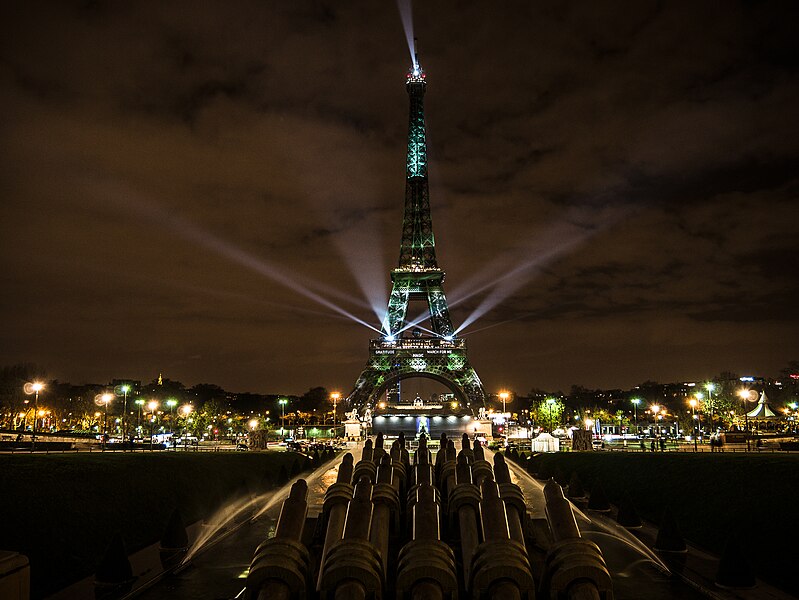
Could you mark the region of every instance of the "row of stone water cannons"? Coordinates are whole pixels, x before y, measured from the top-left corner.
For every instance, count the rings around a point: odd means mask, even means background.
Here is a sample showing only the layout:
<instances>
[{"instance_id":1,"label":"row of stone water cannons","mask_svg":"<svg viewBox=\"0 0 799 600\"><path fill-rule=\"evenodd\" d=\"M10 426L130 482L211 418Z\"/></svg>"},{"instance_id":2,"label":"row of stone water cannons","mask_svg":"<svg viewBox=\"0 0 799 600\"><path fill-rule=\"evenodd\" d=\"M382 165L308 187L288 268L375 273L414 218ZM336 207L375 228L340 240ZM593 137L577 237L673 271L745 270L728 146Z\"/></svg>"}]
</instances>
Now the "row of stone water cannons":
<instances>
[{"instance_id":1,"label":"row of stone water cannons","mask_svg":"<svg viewBox=\"0 0 799 600\"><path fill-rule=\"evenodd\" d=\"M247 596L250 600L285 599L361 600L389 598L421 600L478 599L512 599L612 600L612 580L598 545L581 537L572 508L559 484L551 479L544 487L549 535L544 548L537 544L522 490L512 481L504 456L495 453L493 468L478 441L472 446L465 434L458 453L453 442L442 435L440 448L434 458L423 436L411 459L402 436L386 451L382 437L367 441L356 465L350 453L345 454L338 469L337 481L327 489L321 514L313 527L309 525L306 481L296 481L281 509L274 535L257 548L247 579Z\"/></svg>"}]
</instances>

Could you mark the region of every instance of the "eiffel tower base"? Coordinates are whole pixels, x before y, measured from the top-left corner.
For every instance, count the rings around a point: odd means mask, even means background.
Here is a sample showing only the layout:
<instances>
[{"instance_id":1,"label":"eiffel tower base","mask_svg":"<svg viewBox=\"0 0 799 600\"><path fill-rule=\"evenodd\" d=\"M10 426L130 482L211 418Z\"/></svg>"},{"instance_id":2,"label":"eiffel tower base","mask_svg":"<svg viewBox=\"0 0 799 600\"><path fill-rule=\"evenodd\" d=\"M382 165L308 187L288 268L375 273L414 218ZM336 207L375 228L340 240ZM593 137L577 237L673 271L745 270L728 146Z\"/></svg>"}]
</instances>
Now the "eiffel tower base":
<instances>
[{"instance_id":1,"label":"eiffel tower base","mask_svg":"<svg viewBox=\"0 0 799 600\"><path fill-rule=\"evenodd\" d=\"M476 409L485 406L485 393L483 385L477 374L468 361L466 343L463 339L450 340L423 338L401 338L395 341L380 339L370 341L370 357L366 367L361 373L348 399L350 406L362 410L373 407L380 396L390 387L404 379L419 377L431 378L449 388L464 406Z\"/></svg>"}]
</instances>

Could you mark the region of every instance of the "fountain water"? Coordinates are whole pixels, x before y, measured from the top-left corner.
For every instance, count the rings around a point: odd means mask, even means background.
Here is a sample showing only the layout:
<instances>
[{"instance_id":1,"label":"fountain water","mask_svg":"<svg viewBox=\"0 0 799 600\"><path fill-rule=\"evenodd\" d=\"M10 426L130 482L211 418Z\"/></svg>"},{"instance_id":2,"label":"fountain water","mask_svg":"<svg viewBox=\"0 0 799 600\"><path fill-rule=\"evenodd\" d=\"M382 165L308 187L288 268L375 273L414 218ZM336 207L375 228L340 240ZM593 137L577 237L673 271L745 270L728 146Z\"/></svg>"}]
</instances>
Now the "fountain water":
<instances>
[{"instance_id":1,"label":"fountain water","mask_svg":"<svg viewBox=\"0 0 799 600\"><path fill-rule=\"evenodd\" d=\"M572 508L578 523L581 535L596 542L602 549L611 570L616 574L628 572L634 564L648 563L664 574L669 574L670 570L656 554L622 526L606 516L598 514L588 515L572 503ZM515 482L521 487L528 499L533 499L535 517L536 505L543 506L543 483L535 479L516 463L508 461L508 465ZM486 449L486 455L493 454Z\"/></svg>"},{"instance_id":2,"label":"fountain water","mask_svg":"<svg viewBox=\"0 0 799 600\"><path fill-rule=\"evenodd\" d=\"M181 564L181 568L185 568L191 559L214 544L235 531L244 524L254 522L265 516L269 516L270 511L278 507L288 495L292 486L301 476L297 476L279 489L271 491L252 497L248 495L234 500L221 507L211 518L201 533L192 544ZM335 481L338 464L325 463L304 478L307 482L310 496L316 498L322 497L329 484ZM247 519L241 518L249 515Z\"/></svg>"}]
</instances>

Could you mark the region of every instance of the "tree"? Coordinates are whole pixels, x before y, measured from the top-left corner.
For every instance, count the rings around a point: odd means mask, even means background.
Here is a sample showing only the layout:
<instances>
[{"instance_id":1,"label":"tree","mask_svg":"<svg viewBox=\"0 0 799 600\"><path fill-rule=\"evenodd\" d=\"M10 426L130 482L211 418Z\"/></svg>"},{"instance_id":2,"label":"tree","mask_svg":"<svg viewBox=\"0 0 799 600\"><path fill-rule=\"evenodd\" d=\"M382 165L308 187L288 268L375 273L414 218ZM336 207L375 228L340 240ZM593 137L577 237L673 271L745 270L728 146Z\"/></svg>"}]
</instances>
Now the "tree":
<instances>
[{"instance_id":1,"label":"tree","mask_svg":"<svg viewBox=\"0 0 799 600\"><path fill-rule=\"evenodd\" d=\"M30 408L24 402L30 399L25 395L23 390L25 383L37 380L46 381L45 370L41 367L32 363L20 363L0 368L0 411L1 419L7 415L13 417L8 422L2 424L10 428L14 415L20 412L25 412Z\"/></svg>"},{"instance_id":2,"label":"tree","mask_svg":"<svg viewBox=\"0 0 799 600\"><path fill-rule=\"evenodd\" d=\"M203 406L207 401L216 400L221 402L225 400L227 394L224 389L217 385L206 383L200 383L187 390L188 394L191 396L198 406Z\"/></svg>"},{"instance_id":3,"label":"tree","mask_svg":"<svg viewBox=\"0 0 799 600\"><path fill-rule=\"evenodd\" d=\"M311 412L315 409L322 412L331 410L329 394L326 388L322 387L315 387L310 389L298 399L292 409L296 411Z\"/></svg>"},{"instance_id":4,"label":"tree","mask_svg":"<svg viewBox=\"0 0 799 600\"><path fill-rule=\"evenodd\" d=\"M535 414L536 423L547 431L551 431L559 427L561 422L561 417L563 413L565 406L561 399L550 397L539 401L533 405L531 412Z\"/></svg>"}]
</instances>

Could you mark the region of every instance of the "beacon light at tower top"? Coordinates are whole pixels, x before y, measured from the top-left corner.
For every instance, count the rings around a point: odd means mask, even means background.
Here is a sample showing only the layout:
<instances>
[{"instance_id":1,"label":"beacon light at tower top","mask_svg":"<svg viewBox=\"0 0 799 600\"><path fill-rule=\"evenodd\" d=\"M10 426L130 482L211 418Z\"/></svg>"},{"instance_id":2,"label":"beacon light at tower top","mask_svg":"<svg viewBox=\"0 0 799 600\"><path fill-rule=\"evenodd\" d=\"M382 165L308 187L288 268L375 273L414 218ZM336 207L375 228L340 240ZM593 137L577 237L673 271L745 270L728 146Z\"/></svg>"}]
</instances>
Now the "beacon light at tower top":
<instances>
[{"instance_id":1,"label":"beacon light at tower top","mask_svg":"<svg viewBox=\"0 0 799 600\"><path fill-rule=\"evenodd\" d=\"M417 57L409 70L407 76L407 83L415 83L424 82L426 75L420 64Z\"/></svg>"}]
</instances>

